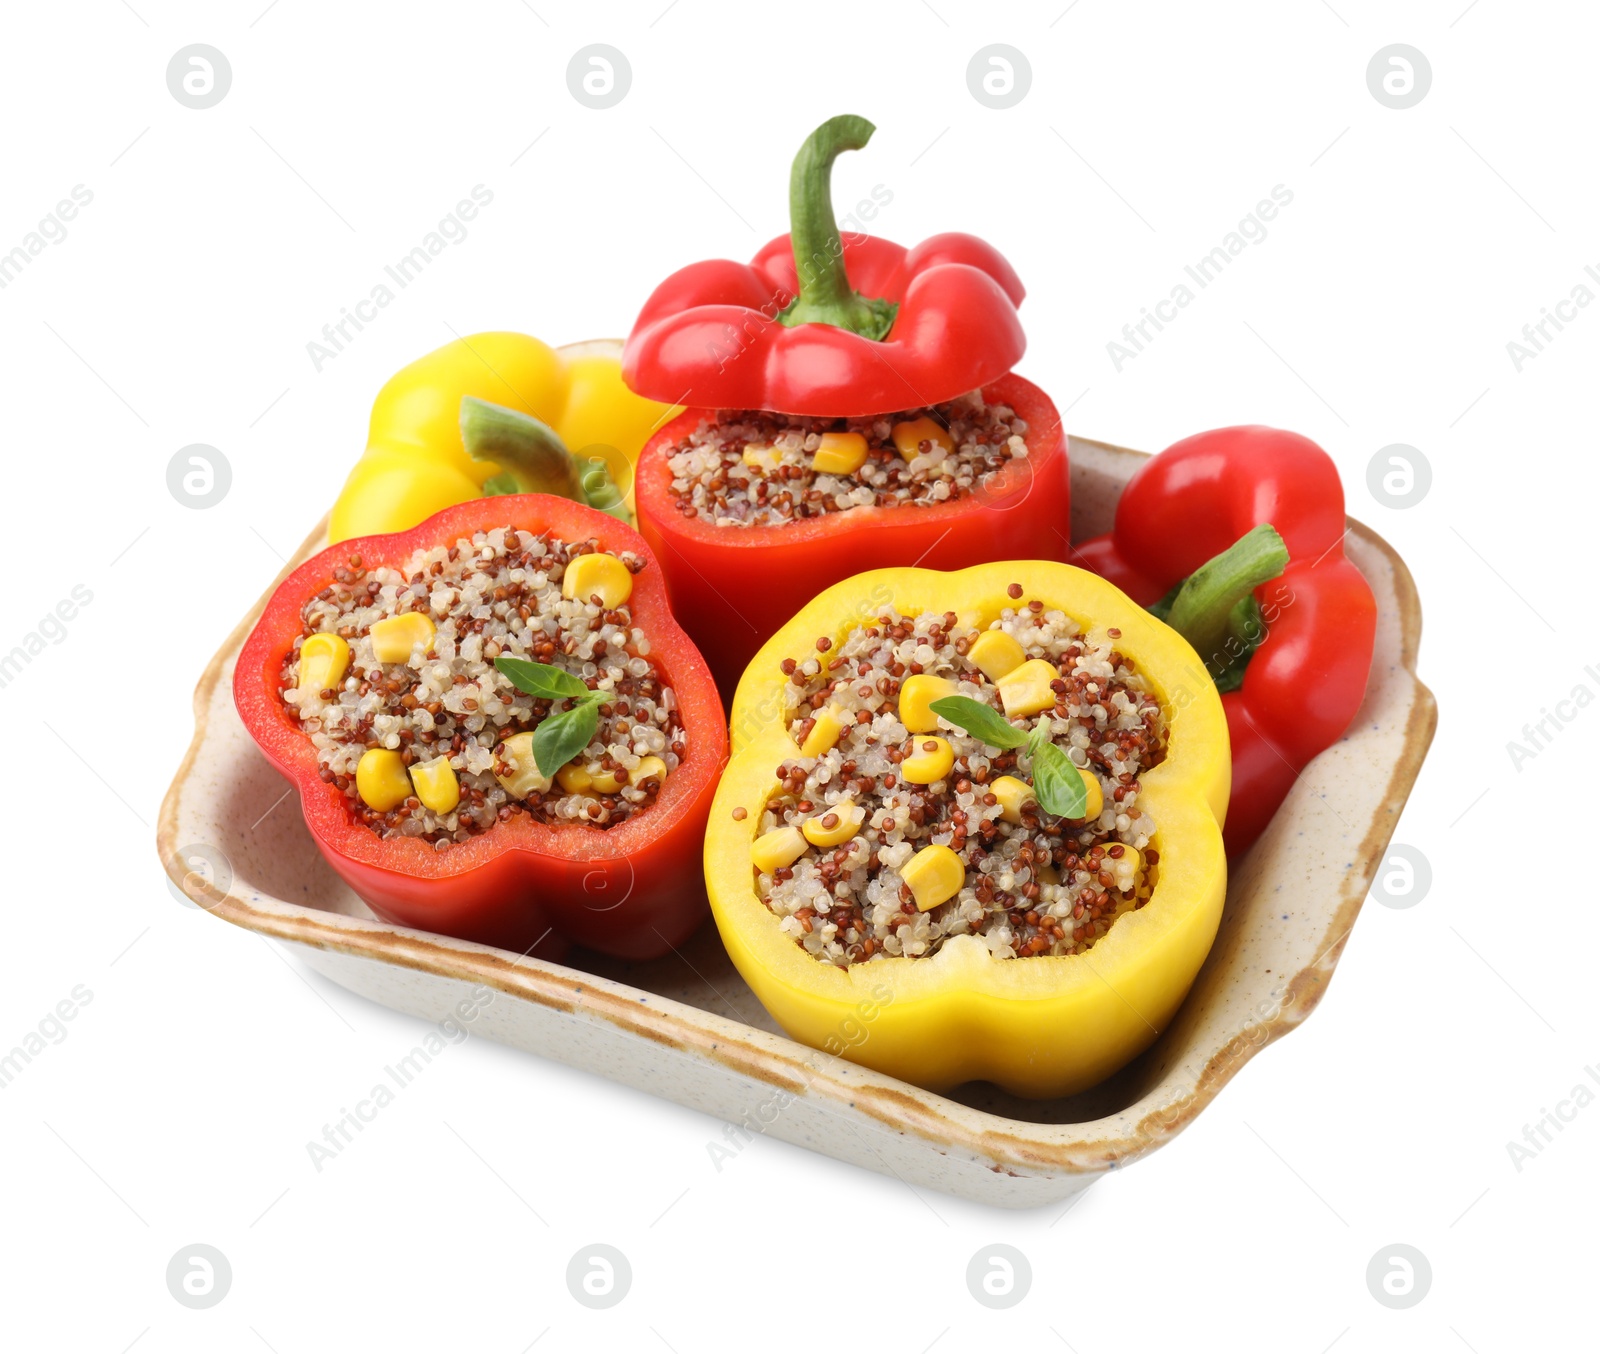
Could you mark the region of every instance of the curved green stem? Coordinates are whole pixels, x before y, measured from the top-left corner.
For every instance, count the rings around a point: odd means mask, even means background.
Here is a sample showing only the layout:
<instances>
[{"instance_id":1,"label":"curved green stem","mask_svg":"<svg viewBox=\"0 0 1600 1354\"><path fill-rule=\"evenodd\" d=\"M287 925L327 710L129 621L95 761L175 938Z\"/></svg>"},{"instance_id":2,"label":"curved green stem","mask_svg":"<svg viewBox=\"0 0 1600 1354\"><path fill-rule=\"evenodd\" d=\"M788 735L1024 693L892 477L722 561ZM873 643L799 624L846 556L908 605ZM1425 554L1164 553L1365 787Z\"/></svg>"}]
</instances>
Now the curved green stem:
<instances>
[{"instance_id":1,"label":"curved green stem","mask_svg":"<svg viewBox=\"0 0 1600 1354\"><path fill-rule=\"evenodd\" d=\"M1260 623L1252 594L1256 588L1283 573L1290 556L1280 535L1271 524L1261 524L1195 571L1167 598L1150 609L1186 638L1220 682L1221 676L1237 667L1260 640Z\"/></svg>"},{"instance_id":2,"label":"curved green stem","mask_svg":"<svg viewBox=\"0 0 1600 1354\"><path fill-rule=\"evenodd\" d=\"M612 478L607 461L596 456L581 462L565 446L558 434L535 416L465 395L460 405L460 427L464 447L473 459L496 462L502 470L484 482L484 496L542 492L589 505L632 526L633 518L626 505L625 494Z\"/></svg>"},{"instance_id":3,"label":"curved green stem","mask_svg":"<svg viewBox=\"0 0 1600 1354\"><path fill-rule=\"evenodd\" d=\"M880 341L884 339L893 323L898 305L885 299L865 297L851 288L843 260L844 250L835 219L831 197L831 173L834 161L843 151L863 149L876 129L872 123L856 115L840 115L826 121L807 138L793 161L790 189L791 242L799 283L799 295L778 317L783 324L825 323Z\"/></svg>"},{"instance_id":4,"label":"curved green stem","mask_svg":"<svg viewBox=\"0 0 1600 1354\"><path fill-rule=\"evenodd\" d=\"M485 483L486 494L524 493L544 493L587 503L576 464L561 440L550 427L531 415L465 395L460 405L460 425L464 448L473 459L495 461L503 471Z\"/></svg>"}]
</instances>

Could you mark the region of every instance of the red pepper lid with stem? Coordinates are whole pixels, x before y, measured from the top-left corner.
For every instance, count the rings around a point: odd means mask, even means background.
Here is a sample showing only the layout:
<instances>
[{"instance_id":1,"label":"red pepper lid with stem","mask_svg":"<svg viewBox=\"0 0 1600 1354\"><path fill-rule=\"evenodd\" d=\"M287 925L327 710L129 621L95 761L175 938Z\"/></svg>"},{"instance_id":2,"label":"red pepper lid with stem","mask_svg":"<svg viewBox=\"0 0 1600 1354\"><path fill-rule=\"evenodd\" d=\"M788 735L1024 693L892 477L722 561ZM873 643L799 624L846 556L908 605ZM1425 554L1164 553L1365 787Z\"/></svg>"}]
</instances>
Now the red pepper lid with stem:
<instances>
[{"instance_id":1,"label":"red pepper lid with stem","mask_svg":"<svg viewBox=\"0 0 1600 1354\"><path fill-rule=\"evenodd\" d=\"M845 114L826 121L808 137L793 162L790 190L791 232L768 243L749 264L714 259L685 267L661 283L646 302L625 345L623 379L639 394L666 402L704 408L746 409L826 417L854 417L938 404L979 388L1010 371L1026 349L1017 310L1025 291L1010 264L987 242L962 232L936 235L909 249L865 233L841 237L833 214L830 171L840 152L864 148L876 128L864 118Z\"/></svg>"}]
</instances>

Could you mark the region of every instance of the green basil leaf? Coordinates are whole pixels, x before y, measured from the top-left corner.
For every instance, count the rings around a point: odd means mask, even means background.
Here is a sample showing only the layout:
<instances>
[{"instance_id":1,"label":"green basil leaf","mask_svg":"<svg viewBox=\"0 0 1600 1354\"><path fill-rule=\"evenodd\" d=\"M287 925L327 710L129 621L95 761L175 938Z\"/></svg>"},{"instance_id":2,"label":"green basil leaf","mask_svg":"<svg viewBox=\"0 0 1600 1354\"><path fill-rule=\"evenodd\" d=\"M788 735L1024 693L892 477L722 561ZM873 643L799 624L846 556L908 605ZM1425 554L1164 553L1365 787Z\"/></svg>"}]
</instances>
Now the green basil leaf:
<instances>
[{"instance_id":1,"label":"green basil leaf","mask_svg":"<svg viewBox=\"0 0 1600 1354\"><path fill-rule=\"evenodd\" d=\"M1066 819L1077 819L1082 817L1087 807L1087 787L1078 769L1065 752L1052 743L1042 741L1030 745L1034 794L1040 806L1048 812Z\"/></svg>"},{"instance_id":2,"label":"green basil leaf","mask_svg":"<svg viewBox=\"0 0 1600 1354\"><path fill-rule=\"evenodd\" d=\"M930 706L931 710L972 737L978 738L987 745L1002 749L1020 748L1028 742L1027 737L1000 714L987 705L972 699L960 696L946 696L933 701Z\"/></svg>"},{"instance_id":3,"label":"green basil leaf","mask_svg":"<svg viewBox=\"0 0 1600 1354\"><path fill-rule=\"evenodd\" d=\"M592 700L599 696L579 678L561 668L518 658L502 656L495 660L496 669L522 691L541 699Z\"/></svg>"},{"instance_id":4,"label":"green basil leaf","mask_svg":"<svg viewBox=\"0 0 1600 1354\"><path fill-rule=\"evenodd\" d=\"M536 763L542 775L551 777L587 747L595 735L598 723L598 711L594 702L584 701L565 711L548 716L534 731L533 750Z\"/></svg>"}]
</instances>

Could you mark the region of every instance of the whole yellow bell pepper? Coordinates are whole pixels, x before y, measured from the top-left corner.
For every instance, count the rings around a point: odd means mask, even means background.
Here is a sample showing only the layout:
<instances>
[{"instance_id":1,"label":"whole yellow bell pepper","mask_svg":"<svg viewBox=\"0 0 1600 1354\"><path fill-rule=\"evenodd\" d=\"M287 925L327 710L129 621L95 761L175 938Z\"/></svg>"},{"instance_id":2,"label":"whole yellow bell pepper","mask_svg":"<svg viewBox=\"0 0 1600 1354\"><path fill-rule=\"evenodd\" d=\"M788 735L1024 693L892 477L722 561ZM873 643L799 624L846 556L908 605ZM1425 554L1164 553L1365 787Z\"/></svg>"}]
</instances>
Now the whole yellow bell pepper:
<instances>
[{"instance_id":1,"label":"whole yellow bell pepper","mask_svg":"<svg viewBox=\"0 0 1600 1354\"><path fill-rule=\"evenodd\" d=\"M643 443L677 410L635 395L621 380L621 343L605 340L553 348L528 335L490 331L455 340L402 368L381 388L371 411L367 449L350 473L331 514L330 541L409 529L442 509L484 495L485 483L504 469L492 460L473 459L463 444L460 423L463 396L530 415L550 427L579 464L602 460L631 513L633 467Z\"/></svg>"},{"instance_id":2,"label":"whole yellow bell pepper","mask_svg":"<svg viewBox=\"0 0 1600 1354\"><path fill-rule=\"evenodd\" d=\"M732 710L732 756L712 809L704 856L709 897L721 937L741 975L781 1027L797 1040L936 1091L980 1078L1027 1097L1061 1097L1099 1082L1147 1047L1173 1017L1213 943L1225 899L1226 867L1221 832L1232 777L1228 733L1219 695L1198 656L1181 637L1096 575L1056 562L1007 562L949 572L891 568L860 574L824 591L768 642L742 676ZM1118 627L1117 648L1147 680L1168 721L1166 759L1140 775L1140 807L1153 818L1159 858L1152 895L1143 907L1123 913L1092 949L1077 955L995 958L978 936L952 935L930 956L877 958L844 968L814 957L786 935L756 890L751 850L766 803L779 789L774 768L802 754L787 726L784 660L816 658L818 637L829 636L836 647L855 629L891 607L906 616L954 611L964 625L988 627L1012 601L1006 590L1015 581L1033 598L1074 618L1084 630Z\"/></svg>"}]
</instances>

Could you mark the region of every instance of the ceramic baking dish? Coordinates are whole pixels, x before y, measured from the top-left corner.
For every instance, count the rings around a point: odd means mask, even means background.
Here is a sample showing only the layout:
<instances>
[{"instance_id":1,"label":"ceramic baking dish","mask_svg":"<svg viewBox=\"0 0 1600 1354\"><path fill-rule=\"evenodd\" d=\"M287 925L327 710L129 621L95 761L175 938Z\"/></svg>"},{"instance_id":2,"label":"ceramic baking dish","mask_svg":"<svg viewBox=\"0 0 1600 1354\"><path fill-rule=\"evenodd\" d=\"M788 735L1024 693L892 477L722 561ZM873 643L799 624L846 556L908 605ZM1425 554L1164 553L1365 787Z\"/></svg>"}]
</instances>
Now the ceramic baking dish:
<instances>
[{"instance_id":1,"label":"ceramic baking dish","mask_svg":"<svg viewBox=\"0 0 1600 1354\"><path fill-rule=\"evenodd\" d=\"M1405 564L1378 535L1352 520L1345 548L1373 586L1379 609L1375 659L1364 704L1348 735L1310 764L1262 839L1232 871L1225 913L1214 948L1176 1019L1148 1051L1107 1082L1071 1098L1030 1103L978 1083L941 1096L800 1046L778 1031L730 964L709 921L683 951L651 964L629 964L584 953L560 965L377 921L322 861L282 780L259 754L235 712L230 692L234 661L263 604L247 614L210 663L195 690L195 735L163 803L158 828L159 855L176 886L221 919L284 942L312 968L355 993L430 1021L442 1020L473 985L486 984L509 998L486 1007L473 1029L492 1038L916 1185L1000 1206L1025 1208L1060 1200L1169 1141L1200 1113L1254 1053L1303 1022L1324 994L1432 737L1436 704L1414 673L1422 618ZM1143 455L1113 446L1072 438L1074 538L1107 530L1117 497ZM326 544L324 522L301 547L285 573Z\"/></svg>"}]
</instances>

